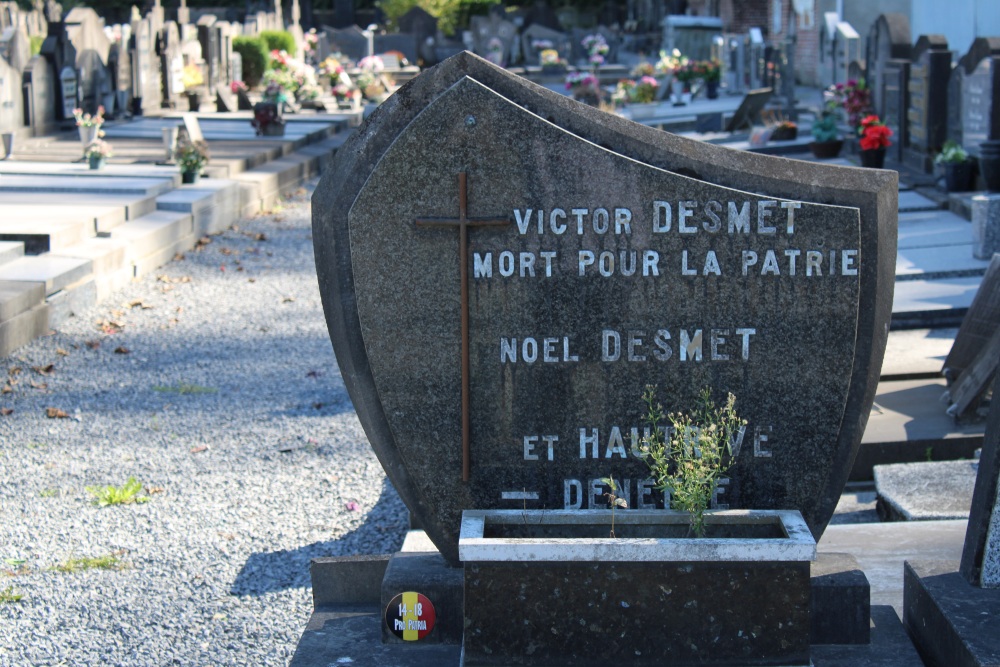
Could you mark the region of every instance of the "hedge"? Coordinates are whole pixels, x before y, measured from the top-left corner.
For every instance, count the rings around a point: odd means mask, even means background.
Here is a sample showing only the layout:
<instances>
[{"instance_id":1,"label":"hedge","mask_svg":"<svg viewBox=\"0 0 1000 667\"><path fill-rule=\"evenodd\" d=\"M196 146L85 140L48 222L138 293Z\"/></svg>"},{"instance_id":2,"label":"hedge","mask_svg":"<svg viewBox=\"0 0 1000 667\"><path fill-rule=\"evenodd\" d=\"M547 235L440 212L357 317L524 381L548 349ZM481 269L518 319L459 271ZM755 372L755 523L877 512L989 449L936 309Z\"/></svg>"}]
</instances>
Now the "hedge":
<instances>
[{"instance_id":1,"label":"hedge","mask_svg":"<svg viewBox=\"0 0 1000 667\"><path fill-rule=\"evenodd\" d=\"M240 37L233 38L233 50L242 56L242 70L244 83L251 88L256 87L260 82L268 66L270 60L269 51L264 40L258 37Z\"/></svg>"},{"instance_id":2,"label":"hedge","mask_svg":"<svg viewBox=\"0 0 1000 667\"><path fill-rule=\"evenodd\" d=\"M293 36L290 32L284 31L263 31L259 33L259 38L265 42L268 53L275 50L280 51L285 50L289 56L295 56L297 47Z\"/></svg>"}]
</instances>

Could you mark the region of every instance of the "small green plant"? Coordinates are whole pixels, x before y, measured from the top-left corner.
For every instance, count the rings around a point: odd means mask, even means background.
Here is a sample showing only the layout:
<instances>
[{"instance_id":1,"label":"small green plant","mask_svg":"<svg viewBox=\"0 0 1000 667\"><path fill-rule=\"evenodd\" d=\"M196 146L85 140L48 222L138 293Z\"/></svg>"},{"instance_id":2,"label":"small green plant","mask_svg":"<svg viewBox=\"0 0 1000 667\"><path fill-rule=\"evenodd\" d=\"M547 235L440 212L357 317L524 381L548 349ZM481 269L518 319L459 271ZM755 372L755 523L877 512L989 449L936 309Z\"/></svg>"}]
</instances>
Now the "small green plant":
<instances>
[{"instance_id":1,"label":"small green plant","mask_svg":"<svg viewBox=\"0 0 1000 667\"><path fill-rule=\"evenodd\" d=\"M738 417L735 410L735 396L729 393L725 405L717 407L711 397L711 391L707 388L700 394L697 407L689 413L664 413L662 406L656 400L656 387L647 385L642 397L647 411L645 420L650 433L642 439L639 453L650 468L656 487L670 495L670 508L689 512L691 531L698 537L704 536L704 511L709 508L719 482L732 464L731 443L747 423ZM663 430L661 425L666 419L672 427Z\"/></svg>"},{"instance_id":2,"label":"small green plant","mask_svg":"<svg viewBox=\"0 0 1000 667\"><path fill-rule=\"evenodd\" d=\"M608 499L608 506L612 511L612 517L610 533L611 539L616 537L614 528L615 522L615 512L617 508L628 509L628 502L623 498L617 496L618 486L613 477L609 475L609 477L600 479L602 483L610 488L610 492L606 492L602 495Z\"/></svg>"},{"instance_id":3,"label":"small green plant","mask_svg":"<svg viewBox=\"0 0 1000 667\"><path fill-rule=\"evenodd\" d=\"M0 591L0 603L13 603L21 601L24 596L16 592L12 585Z\"/></svg>"},{"instance_id":4,"label":"small green plant","mask_svg":"<svg viewBox=\"0 0 1000 667\"><path fill-rule=\"evenodd\" d=\"M86 487L86 491L95 497L94 503L102 507L114 505L137 503L144 503L149 501L149 496L138 496L142 488L142 484L134 477L130 476L125 484L120 487L110 486L92 486Z\"/></svg>"},{"instance_id":5,"label":"small green plant","mask_svg":"<svg viewBox=\"0 0 1000 667\"><path fill-rule=\"evenodd\" d=\"M66 561L52 568L55 571L66 573L74 573L91 569L112 570L122 570L125 566L124 562L119 558L117 554L109 554L104 556L92 557L70 558Z\"/></svg>"},{"instance_id":6,"label":"small green plant","mask_svg":"<svg viewBox=\"0 0 1000 667\"><path fill-rule=\"evenodd\" d=\"M217 389L210 387L206 387L194 384L182 383L174 386L154 386L152 390L163 393L178 393L182 395L195 394L205 394L216 393Z\"/></svg>"},{"instance_id":7,"label":"small green plant","mask_svg":"<svg viewBox=\"0 0 1000 667\"><path fill-rule=\"evenodd\" d=\"M44 498L49 498L56 497L59 493L58 488L47 488L39 492L39 497Z\"/></svg>"},{"instance_id":8,"label":"small green plant","mask_svg":"<svg viewBox=\"0 0 1000 667\"><path fill-rule=\"evenodd\" d=\"M958 164L963 163L969 160L969 155L962 146L953 140L948 140L943 146L941 152L935 158L935 163L940 165L949 164Z\"/></svg>"},{"instance_id":9,"label":"small green plant","mask_svg":"<svg viewBox=\"0 0 1000 667\"><path fill-rule=\"evenodd\" d=\"M834 141L840 138L840 132L837 126L835 114L829 110L824 109L813 124L811 130L813 136L816 142L822 143L827 142Z\"/></svg>"}]
</instances>

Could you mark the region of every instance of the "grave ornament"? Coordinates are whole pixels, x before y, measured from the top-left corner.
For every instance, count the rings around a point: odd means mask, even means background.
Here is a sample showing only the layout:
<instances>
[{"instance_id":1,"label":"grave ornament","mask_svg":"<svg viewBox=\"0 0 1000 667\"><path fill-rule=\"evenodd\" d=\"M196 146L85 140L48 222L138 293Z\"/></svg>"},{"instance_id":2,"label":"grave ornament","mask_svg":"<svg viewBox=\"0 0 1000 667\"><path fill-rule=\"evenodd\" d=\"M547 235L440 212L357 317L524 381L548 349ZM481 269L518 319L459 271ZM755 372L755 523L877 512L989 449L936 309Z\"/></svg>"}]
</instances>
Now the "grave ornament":
<instances>
[{"instance_id":1,"label":"grave ornament","mask_svg":"<svg viewBox=\"0 0 1000 667\"><path fill-rule=\"evenodd\" d=\"M874 397L891 309L896 230L896 176L787 161L691 141L592 110L464 52L427 71L387 100L338 155L314 195L314 243L324 308L341 371L371 444L395 487L447 560L456 564L460 516L464 509L573 509L601 507L601 479L612 473L631 508L663 506L636 451L642 432L642 391L647 384L658 384L669 411L689 409L706 386L722 398L731 391L748 426L733 447L736 461L716 494L716 507L800 510L815 536L823 534L847 478Z\"/></svg>"}]
</instances>

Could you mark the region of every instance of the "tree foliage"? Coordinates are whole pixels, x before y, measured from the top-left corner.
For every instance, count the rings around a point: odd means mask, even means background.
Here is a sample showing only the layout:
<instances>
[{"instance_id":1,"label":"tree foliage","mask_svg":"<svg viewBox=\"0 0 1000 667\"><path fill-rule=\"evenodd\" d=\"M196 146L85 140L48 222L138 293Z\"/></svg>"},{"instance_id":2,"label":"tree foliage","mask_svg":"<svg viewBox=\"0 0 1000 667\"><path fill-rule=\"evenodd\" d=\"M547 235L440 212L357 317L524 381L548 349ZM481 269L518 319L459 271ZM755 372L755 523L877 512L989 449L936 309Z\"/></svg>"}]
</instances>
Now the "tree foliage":
<instances>
[{"instance_id":1,"label":"tree foliage","mask_svg":"<svg viewBox=\"0 0 1000 667\"><path fill-rule=\"evenodd\" d=\"M491 6L501 4L501 0L377 0L376 4L384 14L390 29L398 28L398 20L411 9L418 6L437 18L439 27L442 32L449 35L454 34L456 30L467 29L471 16L487 14Z\"/></svg>"}]
</instances>

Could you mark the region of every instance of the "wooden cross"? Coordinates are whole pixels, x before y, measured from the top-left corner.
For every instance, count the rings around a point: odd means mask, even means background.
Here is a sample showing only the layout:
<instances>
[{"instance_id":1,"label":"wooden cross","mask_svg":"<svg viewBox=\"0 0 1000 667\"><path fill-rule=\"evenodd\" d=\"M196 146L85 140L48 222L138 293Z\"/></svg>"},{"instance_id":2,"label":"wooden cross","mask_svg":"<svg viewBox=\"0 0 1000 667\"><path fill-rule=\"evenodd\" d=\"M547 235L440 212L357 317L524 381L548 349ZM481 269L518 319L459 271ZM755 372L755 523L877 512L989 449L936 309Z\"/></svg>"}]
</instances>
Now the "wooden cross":
<instances>
[{"instance_id":1,"label":"wooden cross","mask_svg":"<svg viewBox=\"0 0 1000 667\"><path fill-rule=\"evenodd\" d=\"M419 218L414 221L417 226L436 227L459 227L459 249L461 300L461 330L462 412L462 446L463 466L462 479L468 483L470 475L470 374L469 329L468 242L468 227L502 226L510 224L510 218L469 218L467 212L467 174L461 171L458 175L459 193L459 218Z\"/></svg>"}]
</instances>

